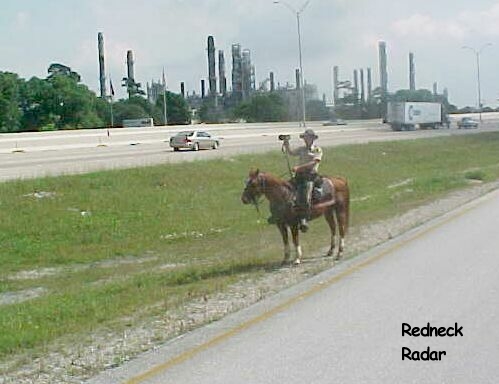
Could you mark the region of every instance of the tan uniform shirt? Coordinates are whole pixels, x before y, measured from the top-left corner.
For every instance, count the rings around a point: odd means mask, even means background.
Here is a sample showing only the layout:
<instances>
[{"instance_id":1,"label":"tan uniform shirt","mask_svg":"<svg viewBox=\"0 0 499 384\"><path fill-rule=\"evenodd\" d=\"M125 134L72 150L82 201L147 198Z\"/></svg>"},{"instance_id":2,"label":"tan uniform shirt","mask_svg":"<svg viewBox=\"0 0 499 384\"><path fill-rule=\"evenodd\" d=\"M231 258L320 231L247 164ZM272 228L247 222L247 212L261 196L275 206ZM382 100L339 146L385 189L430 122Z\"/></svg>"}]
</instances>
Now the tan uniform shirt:
<instances>
[{"instance_id":1,"label":"tan uniform shirt","mask_svg":"<svg viewBox=\"0 0 499 384\"><path fill-rule=\"evenodd\" d=\"M290 155L299 157L299 166L312 161L316 161L312 171L318 172L319 164L322 158L322 153L323 155L322 149L318 146L313 145L309 150L306 146L302 146L295 149L290 149L288 152Z\"/></svg>"}]
</instances>

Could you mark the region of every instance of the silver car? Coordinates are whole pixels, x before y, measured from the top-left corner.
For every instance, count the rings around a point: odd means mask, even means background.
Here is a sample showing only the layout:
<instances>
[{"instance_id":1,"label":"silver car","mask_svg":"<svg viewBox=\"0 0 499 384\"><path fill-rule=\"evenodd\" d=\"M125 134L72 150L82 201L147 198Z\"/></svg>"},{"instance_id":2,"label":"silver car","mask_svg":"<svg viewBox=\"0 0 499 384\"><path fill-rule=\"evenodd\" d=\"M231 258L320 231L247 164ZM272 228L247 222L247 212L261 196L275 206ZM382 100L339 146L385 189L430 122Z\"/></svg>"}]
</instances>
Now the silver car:
<instances>
[{"instance_id":1,"label":"silver car","mask_svg":"<svg viewBox=\"0 0 499 384\"><path fill-rule=\"evenodd\" d=\"M463 117L462 119L457 122L458 128L459 129L478 128L478 122L475 120L469 117Z\"/></svg>"},{"instance_id":2,"label":"silver car","mask_svg":"<svg viewBox=\"0 0 499 384\"><path fill-rule=\"evenodd\" d=\"M169 145L175 150L173 151L178 151L182 148L197 151L201 149L218 149L220 142L218 138L204 131L191 130L193 131L183 131L178 133L170 138Z\"/></svg>"}]
</instances>

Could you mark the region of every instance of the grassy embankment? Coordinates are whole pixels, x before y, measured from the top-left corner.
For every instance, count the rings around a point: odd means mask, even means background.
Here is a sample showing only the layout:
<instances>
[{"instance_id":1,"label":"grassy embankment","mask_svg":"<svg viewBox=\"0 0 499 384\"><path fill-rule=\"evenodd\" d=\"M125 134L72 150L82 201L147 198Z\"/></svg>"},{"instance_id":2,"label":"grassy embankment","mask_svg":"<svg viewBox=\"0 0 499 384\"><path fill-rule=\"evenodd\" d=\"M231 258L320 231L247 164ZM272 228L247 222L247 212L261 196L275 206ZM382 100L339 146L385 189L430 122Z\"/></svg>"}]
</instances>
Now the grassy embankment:
<instances>
[{"instance_id":1,"label":"grassy embankment","mask_svg":"<svg viewBox=\"0 0 499 384\"><path fill-rule=\"evenodd\" d=\"M122 327L127 325L115 320L137 312L147 316L180 305L189 298L220 290L243 275L260 274L277 266L282 258L280 237L274 227L259 223L255 209L240 203L243 182L251 165L282 176L286 168L282 154L277 151L264 155L244 155L232 159L159 166L122 171L102 172L85 175L48 178L0 184L0 293L43 288L45 295L20 303L0 306L0 358L32 348L40 348L61 336L86 332L101 326ZM490 133L437 139L345 146L327 149L321 169L323 174L348 176L352 195L351 224L355 226L396 215L457 188L467 187L470 179L489 181L499 179L499 133ZM313 224L311 232L302 238L307 253L327 247L328 233L322 220ZM51 192L50 196L38 198L31 195L36 191ZM267 212L263 212L260 222L265 222ZM399 184L404 187L387 188Z\"/></svg>"}]
</instances>

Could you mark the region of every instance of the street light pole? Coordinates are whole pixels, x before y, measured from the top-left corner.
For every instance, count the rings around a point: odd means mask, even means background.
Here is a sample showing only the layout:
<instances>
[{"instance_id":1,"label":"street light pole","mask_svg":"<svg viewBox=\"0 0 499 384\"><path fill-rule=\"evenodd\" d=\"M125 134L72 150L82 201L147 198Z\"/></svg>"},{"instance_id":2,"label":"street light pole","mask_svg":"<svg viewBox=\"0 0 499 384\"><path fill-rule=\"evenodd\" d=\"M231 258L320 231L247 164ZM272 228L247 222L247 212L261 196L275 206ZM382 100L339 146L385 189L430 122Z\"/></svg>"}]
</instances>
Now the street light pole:
<instances>
[{"instance_id":1,"label":"street light pole","mask_svg":"<svg viewBox=\"0 0 499 384\"><path fill-rule=\"evenodd\" d=\"M463 46L462 48L471 50L475 55L476 56L477 76L477 89L478 105L479 117L480 123L482 120L482 112L481 91L480 70L480 55L483 50L487 47L493 45L490 43L486 43L488 44L485 44L479 49L478 50L472 47L467 46Z\"/></svg>"},{"instance_id":2,"label":"street light pole","mask_svg":"<svg viewBox=\"0 0 499 384\"><path fill-rule=\"evenodd\" d=\"M292 13L296 15L297 25L298 44L299 56L299 65L300 71L299 84L301 92L302 116L302 123L305 128L306 125L306 107L305 98L304 79L303 66L302 53L301 32L300 17L303 12L310 2L312 0L307 0L299 10L297 10L284 0L274 0L274 4L281 4L287 7Z\"/></svg>"}]
</instances>

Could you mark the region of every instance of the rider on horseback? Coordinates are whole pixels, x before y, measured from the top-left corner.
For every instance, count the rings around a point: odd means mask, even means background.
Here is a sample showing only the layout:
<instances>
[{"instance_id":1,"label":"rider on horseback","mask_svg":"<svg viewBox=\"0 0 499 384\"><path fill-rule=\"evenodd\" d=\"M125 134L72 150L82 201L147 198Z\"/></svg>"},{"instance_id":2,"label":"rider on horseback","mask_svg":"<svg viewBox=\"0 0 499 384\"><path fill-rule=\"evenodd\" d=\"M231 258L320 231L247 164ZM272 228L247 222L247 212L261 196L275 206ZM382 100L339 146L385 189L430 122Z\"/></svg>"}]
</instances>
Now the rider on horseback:
<instances>
[{"instance_id":1,"label":"rider on horseback","mask_svg":"<svg viewBox=\"0 0 499 384\"><path fill-rule=\"evenodd\" d=\"M314 183L318 177L318 172L319 164L322 158L322 149L318 146L314 145L314 140L319 138L312 129L307 129L300 136L304 141L305 145L291 150L288 140L284 140L282 150L288 154L299 157L299 164L291 168L295 175L295 179L297 190L297 205L300 222L300 229L305 233L308 229L308 220L310 220L312 193Z\"/></svg>"}]
</instances>

